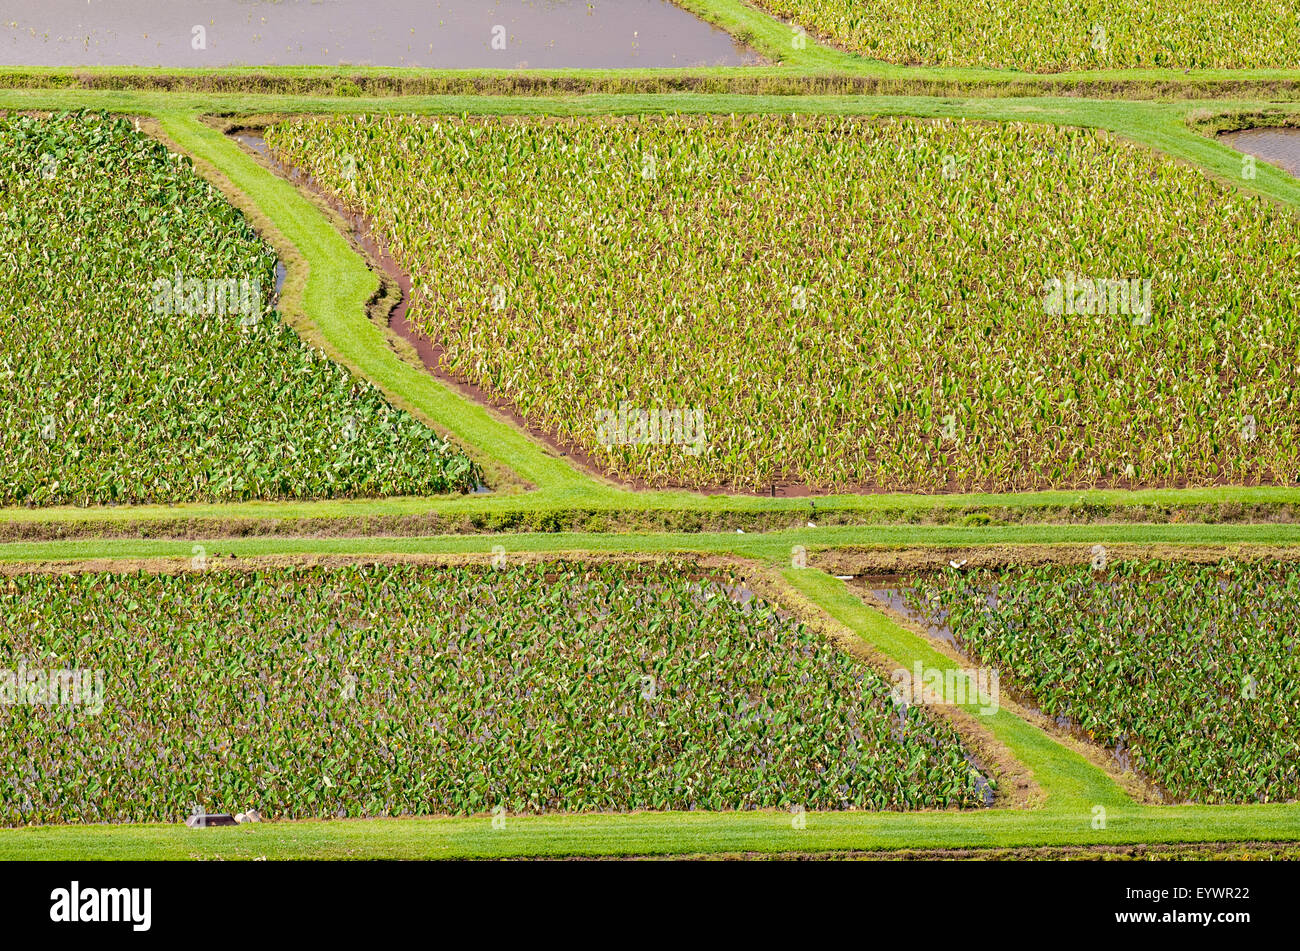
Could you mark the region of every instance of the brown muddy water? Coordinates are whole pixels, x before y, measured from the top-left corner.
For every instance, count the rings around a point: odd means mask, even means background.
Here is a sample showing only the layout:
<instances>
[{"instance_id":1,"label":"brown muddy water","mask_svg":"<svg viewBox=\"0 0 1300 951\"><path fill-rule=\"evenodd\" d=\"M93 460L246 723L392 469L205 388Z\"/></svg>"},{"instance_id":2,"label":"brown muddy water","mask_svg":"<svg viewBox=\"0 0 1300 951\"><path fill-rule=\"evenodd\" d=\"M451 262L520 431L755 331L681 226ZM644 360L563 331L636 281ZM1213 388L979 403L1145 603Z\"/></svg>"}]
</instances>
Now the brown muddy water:
<instances>
[{"instance_id":1,"label":"brown muddy water","mask_svg":"<svg viewBox=\"0 0 1300 951\"><path fill-rule=\"evenodd\" d=\"M79 66L105 65L179 67L326 65L462 68L658 67L754 64L761 59L724 32L665 0L290 0L0 0L0 65Z\"/></svg>"},{"instance_id":2,"label":"brown muddy water","mask_svg":"<svg viewBox=\"0 0 1300 951\"><path fill-rule=\"evenodd\" d=\"M1223 134L1220 138L1228 145L1244 155L1253 155L1256 159L1264 161L1283 169L1293 176L1300 178L1300 128L1258 128Z\"/></svg>"}]
</instances>

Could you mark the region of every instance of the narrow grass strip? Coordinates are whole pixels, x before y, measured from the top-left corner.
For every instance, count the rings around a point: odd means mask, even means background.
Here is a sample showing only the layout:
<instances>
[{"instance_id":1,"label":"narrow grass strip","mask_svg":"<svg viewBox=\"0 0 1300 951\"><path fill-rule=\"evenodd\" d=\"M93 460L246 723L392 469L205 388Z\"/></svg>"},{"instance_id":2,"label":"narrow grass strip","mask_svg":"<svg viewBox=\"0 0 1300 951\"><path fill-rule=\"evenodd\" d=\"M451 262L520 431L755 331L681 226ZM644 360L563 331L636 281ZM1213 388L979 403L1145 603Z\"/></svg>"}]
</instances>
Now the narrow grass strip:
<instances>
[{"instance_id":1,"label":"narrow grass strip","mask_svg":"<svg viewBox=\"0 0 1300 951\"><path fill-rule=\"evenodd\" d=\"M1109 810L1105 828L1095 829L1090 817L1071 812L991 810L987 812L865 813L807 813L805 829L793 829L789 814L774 812L508 816L502 829L493 828L492 817L272 823L192 831L181 824L37 827L0 830L0 860L153 859L430 859L541 856L652 855L731 852L817 852L852 849L921 849L1239 841L1300 841L1300 806L1265 806L1132 808Z\"/></svg>"},{"instance_id":2,"label":"narrow grass strip","mask_svg":"<svg viewBox=\"0 0 1300 951\"><path fill-rule=\"evenodd\" d=\"M900 549L930 546L948 548L1060 544L1095 545L1283 546L1300 545L1300 525L1064 525L989 527L909 526L847 526L759 533L498 533L428 536L367 536L318 538L283 536L246 538L136 539L86 539L46 542L16 542L0 545L0 562L30 562L101 559L189 558L193 545L202 544L209 556L342 555L363 557L386 554L452 555L486 553L498 545L506 552L658 554L671 553L720 554L759 559L774 565L788 565L795 545L818 551L849 547Z\"/></svg>"},{"instance_id":3,"label":"narrow grass strip","mask_svg":"<svg viewBox=\"0 0 1300 951\"><path fill-rule=\"evenodd\" d=\"M313 204L291 184L263 168L222 133L187 116L169 112L159 118L163 131L193 156L212 164L266 214L307 261L309 270L301 310L347 366L375 384L389 396L425 415L457 437L538 487L569 487L583 478L561 460L544 452L541 447L482 407L457 394L423 371L401 361L389 346L381 329L366 318L366 305L379 288L379 279Z\"/></svg>"},{"instance_id":4,"label":"narrow grass strip","mask_svg":"<svg viewBox=\"0 0 1300 951\"><path fill-rule=\"evenodd\" d=\"M1005 708L990 716L981 715L979 702L961 705L984 724L1030 771L1047 796L1047 809L1091 814L1092 807L1104 806L1107 810L1132 804L1132 800L1105 772ZM843 582L819 570L787 568L782 573L785 580L899 666L911 671L917 663L926 669L957 670L957 663L854 596Z\"/></svg>"},{"instance_id":5,"label":"narrow grass strip","mask_svg":"<svg viewBox=\"0 0 1300 951\"><path fill-rule=\"evenodd\" d=\"M466 517L514 512L560 512L579 506L588 510L615 513L656 512L704 513L795 513L814 521L830 513L856 513L912 521L934 514L1000 509L1015 510L1040 509L1064 510L1080 520L1103 521L1110 510L1139 507L1186 509L1207 506L1283 506L1300 504L1300 487L1222 487L1199 489L1103 490L927 495L896 493L773 498L760 495L706 495L683 491L636 492L601 485L593 482L520 494L269 502L201 503L175 505L14 507L0 508L0 524L103 523L192 520L370 518L435 514Z\"/></svg>"}]
</instances>

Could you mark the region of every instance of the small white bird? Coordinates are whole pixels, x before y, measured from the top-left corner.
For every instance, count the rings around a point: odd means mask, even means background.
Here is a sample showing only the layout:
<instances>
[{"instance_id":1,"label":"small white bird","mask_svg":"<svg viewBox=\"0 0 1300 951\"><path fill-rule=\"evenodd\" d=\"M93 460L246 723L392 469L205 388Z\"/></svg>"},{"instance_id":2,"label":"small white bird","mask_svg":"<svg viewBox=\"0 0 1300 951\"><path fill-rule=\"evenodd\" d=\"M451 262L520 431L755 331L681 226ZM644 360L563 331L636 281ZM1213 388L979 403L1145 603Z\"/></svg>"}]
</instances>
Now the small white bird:
<instances>
[{"instance_id":1,"label":"small white bird","mask_svg":"<svg viewBox=\"0 0 1300 951\"><path fill-rule=\"evenodd\" d=\"M967 562L966 558L959 562L950 560L949 564L952 568L957 569L961 569Z\"/></svg>"}]
</instances>

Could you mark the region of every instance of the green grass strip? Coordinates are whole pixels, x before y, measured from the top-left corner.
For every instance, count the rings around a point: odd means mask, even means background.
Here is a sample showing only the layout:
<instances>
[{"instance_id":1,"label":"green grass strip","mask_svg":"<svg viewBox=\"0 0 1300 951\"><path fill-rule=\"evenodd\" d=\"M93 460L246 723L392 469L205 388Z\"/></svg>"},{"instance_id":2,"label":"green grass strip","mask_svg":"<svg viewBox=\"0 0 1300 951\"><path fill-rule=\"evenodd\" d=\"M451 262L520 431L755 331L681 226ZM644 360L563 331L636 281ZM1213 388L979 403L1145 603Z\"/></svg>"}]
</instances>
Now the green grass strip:
<instances>
[{"instance_id":1,"label":"green grass strip","mask_svg":"<svg viewBox=\"0 0 1300 951\"><path fill-rule=\"evenodd\" d=\"M857 513L892 513L903 519L934 513L988 509L1075 508L1083 515L1105 509L1141 506L1173 508L1220 505L1300 505L1300 487L1224 487L1199 489L1105 490L1067 490L1015 493L972 493L941 495L893 493L807 497L708 495L685 491L627 491L600 485L593 480L588 486L517 494L304 501L265 501L161 505L25 508L0 508L0 523L17 525L67 522L112 523L184 520L374 518L435 514L451 517L527 512L535 513L560 512L577 507L591 511L618 512L757 513L767 512L803 514L814 520L828 512Z\"/></svg>"},{"instance_id":2,"label":"green grass strip","mask_svg":"<svg viewBox=\"0 0 1300 951\"><path fill-rule=\"evenodd\" d=\"M1046 808L1074 812L1100 805L1108 810L1133 804L1129 796L1102 770L1077 753L1062 746L1045 733L1004 708L991 716L980 715L979 704L966 704L962 708L976 717L1030 770L1047 797ZM845 583L819 570L788 568L782 572L785 580L899 666L911 671L917 662L929 669L954 670L960 666L919 637L855 597Z\"/></svg>"},{"instance_id":3,"label":"green grass strip","mask_svg":"<svg viewBox=\"0 0 1300 951\"><path fill-rule=\"evenodd\" d=\"M498 544L508 553L718 554L757 559L773 565L788 565L796 544L813 551L852 547L902 548L928 546L949 548L1055 544L1170 545L1205 546L1300 545L1300 525L1253 524L1249 525L1042 525L987 527L910 526L840 526L761 533L502 533L429 536L372 536L315 538L284 536L246 538L165 540L147 539L88 539L45 542L16 542L0 545L0 563L103 559L190 558L193 546L202 544L208 556L338 555L363 557L386 554L439 555L487 554Z\"/></svg>"},{"instance_id":4,"label":"green grass strip","mask_svg":"<svg viewBox=\"0 0 1300 951\"><path fill-rule=\"evenodd\" d=\"M1066 812L993 810L983 812L863 813L807 813L805 830L793 830L790 815L771 812L713 813L661 813L507 817L504 829L493 829L491 817L363 820L250 825L192 831L181 824L38 827L0 830L0 860L155 859L414 859L588 855L649 855L732 852L816 852L853 849L917 849L1240 841L1300 841L1300 807L1292 805L1107 809L1105 828L1094 829L1092 810Z\"/></svg>"}]
</instances>

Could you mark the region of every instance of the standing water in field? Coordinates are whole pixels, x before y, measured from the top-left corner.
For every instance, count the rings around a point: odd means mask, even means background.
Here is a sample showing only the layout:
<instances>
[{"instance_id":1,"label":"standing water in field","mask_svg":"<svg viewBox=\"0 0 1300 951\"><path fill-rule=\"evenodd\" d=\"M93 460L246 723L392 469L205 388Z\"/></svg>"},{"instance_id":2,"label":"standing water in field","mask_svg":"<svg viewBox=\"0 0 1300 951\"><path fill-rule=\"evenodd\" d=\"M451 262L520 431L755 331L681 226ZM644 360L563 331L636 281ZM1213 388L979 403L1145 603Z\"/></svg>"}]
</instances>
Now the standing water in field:
<instances>
[{"instance_id":1,"label":"standing water in field","mask_svg":"<svg viewBox=\"0 0 1300 951\"><path fill-rule=\"evenodd\" d=\"M1274 165L1300 179L1300 128L1255 128L1224 134L1221 138L1233 149Z\"/></svg>"},{"instance_id":2,"label":"standing water in field","mask_svg":"<svg viewBox=\"0 0 1300 951\"><path fill-rule=\"evenodd\" d=\"M727 34L665 0L325 0L172 0L164 5L149 0L0 0L0 64L41 66L100 65L191 67L286 65L398 66L456 68L659 67L750 64L759 59Z\"/></svg>"}]
</instances>

